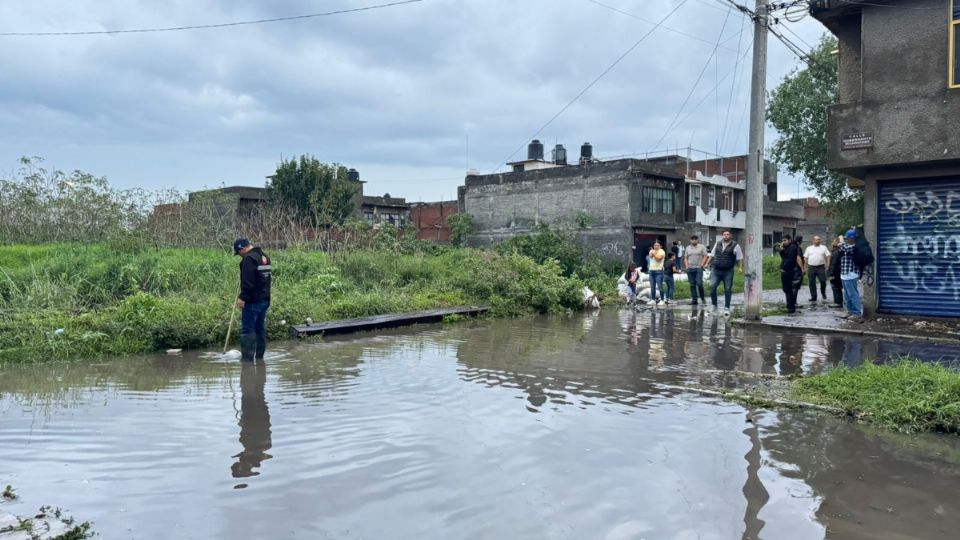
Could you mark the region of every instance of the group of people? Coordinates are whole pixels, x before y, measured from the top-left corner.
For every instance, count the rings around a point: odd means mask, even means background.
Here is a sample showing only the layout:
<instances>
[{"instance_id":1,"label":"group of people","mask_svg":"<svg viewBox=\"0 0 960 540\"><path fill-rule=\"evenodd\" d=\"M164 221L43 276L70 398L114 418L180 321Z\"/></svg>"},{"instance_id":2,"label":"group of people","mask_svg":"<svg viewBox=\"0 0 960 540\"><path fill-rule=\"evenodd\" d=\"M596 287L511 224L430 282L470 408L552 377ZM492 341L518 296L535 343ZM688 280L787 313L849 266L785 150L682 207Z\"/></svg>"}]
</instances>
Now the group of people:
<instances>
[{"instance_id":1,"label":"group of people","mask_svg":"<svg viewBox=\"0 0 960 540\"><path fill-rule=\"evenodd\" d=\"M852 227L845 234L834 239L830 248L823 245L821 236L814 236L812 245L802 248L802 237L792 238L788 235L784 237L779 247L781 280L788 313L795 313L798 307L797 297L805 275L808 279L811 305L818 302L817 285L819 284L820 300L827 301L826 287L828 276L832 291L833 304L838 307L847 306L846 320L863 322L862 302L859 287L859 281L865 268L872 263L873 256L867 241Z\"/></svg>"},{"instance_id":2,"label":"group of people","mask_svg":"<svg viewBox=\"0 0 960 540\"><path fill-rule=\"evenodd\" d=\"M718 302L718 286L723 283L725 300L724 315L728 317L732 298L734 272L737 267L743 272L743 252L729 231L725 231L721 240L710 250L699 242L699 236L691 236L689 245L684 247L675 241L670 253L666 253L659 242L655 242L647 255L650 285L648 305L667 305L673 302L675 293L675 275L686 273L691 291L691 305L707 304L703 281L705 269L711 268L710 280L711 300L714 311L719 311ZM636 301L638 292L637 288L640 278L640 271L636 264L631 263L624 274L628 287L628 301Z\"/></svg>"},{"instance_id":3,"label":"group of people","mask_svg":"<svg viewBox=\"0 0 960 540\"><path fill-rule=\"evenodd\" d=\"M833 304L838 307L847 306L846 320L863 322L863 312L858 283L864 270L872 261L872 254L866 239L852 227L845 235L836 237L829 248L824 245L820 236L814 236L812 244L804 248L800 237L792 238L787 234L779 245L781 284L785 294L787 311L794 314L798 308L797 298L805 275L809 279L810 302L827 301L827 282L831 284ZM718 313L718 289L722 283L724 290L724 315L729 316L733 290L734 272L744 270L743 251L729 231L724 231L721 239L710 249L700 243L697 235L692 236L687 247L674 242L670 252L665 252L660 243L656 241L647 254L649 285L649 305L668 305L673 302L675 294L675 275L685 273L690 287L691 305L707 305L704 284L705 271L710 268L710 299L714 311ZM628 286L627 297L632 302L637 300L641 272L636 264L630 263L623 277Z\"/></svg>"}]
</instances>

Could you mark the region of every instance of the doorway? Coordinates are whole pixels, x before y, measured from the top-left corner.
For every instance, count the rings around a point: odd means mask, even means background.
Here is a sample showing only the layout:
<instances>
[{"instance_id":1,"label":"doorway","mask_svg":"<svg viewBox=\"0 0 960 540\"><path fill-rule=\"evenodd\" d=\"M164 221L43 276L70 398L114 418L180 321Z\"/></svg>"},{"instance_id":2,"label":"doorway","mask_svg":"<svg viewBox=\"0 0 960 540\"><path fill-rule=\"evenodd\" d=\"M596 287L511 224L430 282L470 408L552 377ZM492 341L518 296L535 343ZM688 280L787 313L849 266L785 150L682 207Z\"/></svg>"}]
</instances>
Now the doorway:
<instances>
[{"instance_id":1,"label":"doorway","mask_svg":"<svg viewBox=\"0 0 960 540\"><path fill-rule=\"evenodd\" d=\"M647 233L635 232L634 237L634 249L633 258L634 262L644 273L648 273L648 268L647 255L649 251L653 246L654 242L659 242L665 251L666 249L666 234Z\"/></svg>"}]
</instances>

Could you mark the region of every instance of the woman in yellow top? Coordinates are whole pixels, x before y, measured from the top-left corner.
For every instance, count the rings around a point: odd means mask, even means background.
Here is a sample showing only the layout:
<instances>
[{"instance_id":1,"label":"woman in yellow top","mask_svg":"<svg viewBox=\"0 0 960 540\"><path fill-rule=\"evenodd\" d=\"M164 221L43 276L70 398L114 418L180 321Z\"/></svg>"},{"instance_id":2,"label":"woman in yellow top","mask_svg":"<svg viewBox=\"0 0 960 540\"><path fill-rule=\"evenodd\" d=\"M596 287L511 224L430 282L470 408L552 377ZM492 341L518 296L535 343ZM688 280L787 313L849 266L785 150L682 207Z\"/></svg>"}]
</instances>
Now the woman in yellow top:
<instances>
[{"instance_id":1,"label":"woman in yellow top","mask_svg":"<svg viewBox=\"0 0 960 540\"><path fill-rule=\"evenodd\" d=\"M650 295L651 299L647 302L649 306L655 304L660 305L664 305L663 284L664 275L663 271L665 259L665 252L659 242L655 242L648 255L649 262ZM660 299L658 303L658 295Z\"/></svg>"}]
</instances>

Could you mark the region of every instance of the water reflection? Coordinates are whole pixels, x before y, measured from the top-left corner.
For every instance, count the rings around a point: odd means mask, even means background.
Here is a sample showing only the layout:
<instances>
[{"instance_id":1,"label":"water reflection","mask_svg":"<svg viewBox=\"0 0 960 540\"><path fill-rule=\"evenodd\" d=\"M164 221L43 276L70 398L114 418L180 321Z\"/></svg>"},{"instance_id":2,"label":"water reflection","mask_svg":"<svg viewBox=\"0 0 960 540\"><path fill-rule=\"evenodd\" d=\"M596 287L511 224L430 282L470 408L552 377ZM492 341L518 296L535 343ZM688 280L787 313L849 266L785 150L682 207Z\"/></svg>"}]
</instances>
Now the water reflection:
<instances>
[{"instance_id":1,"label":"water reflection","mask_svg":"<svg viewBox=\"0 0 960 540\"><path fill-rule=\"evenodd\" d=\"M844 357L887 351L885 342L806 333L766 332L732 325L722 318L669 309L646 312L608 310L595 315L496 321L409 329L292 345L288 355L260 365L221 364L201 357L126 359L103 363L35 366L0 370L0 452L5 456L1 473L25 493L35 493L96 523L103 537L144 537L265 538L299 536L310 538L770 538L783 539L932 537L960 528L960 504L953 495L960 476L960 441L933 437L897 438L831 417L781 412L757 412L711 398L665 389L708 373L811 373L848 361ZM41 415L30 398L57 405Z\"/></svg>"},{"instance_id":2,"label":"water reflection","mask_svg":"<svg viewBox=\"0 0 960 540\"><path fill-rule=\"evenodd\" d=\"M265 452L272 447L271 436L270 414L265 396L265 389L267 366L262 360L255 362L242 362L240 375L241 401L238 424L240 428L239 440L244 450L232 457L238 459L230 466L233 478L243 478L260 475L259 469L262 462L273 457ZM239 484L235 487L246 487L246 484Z\"/></svg>"},{"instance_id":3,"label":"water reflection","mask_svg":"<svg viewBox=\"0 0 960 540\"><path fill-rule=\"evenodd\" d=\"M750 421L749 427L742 432L750 439L750 449L744 457L747 463L746 469L747 473L742 492L746 500L746 508L744 516L744 531L742 535L743 540L758 539L765 523L759 516L761 510L770 498L769 494L760 478L759 473L761 466L761 442L759 434L759 429L753 422L752 418L748 417Z\"/></svg>"}]
</instances>

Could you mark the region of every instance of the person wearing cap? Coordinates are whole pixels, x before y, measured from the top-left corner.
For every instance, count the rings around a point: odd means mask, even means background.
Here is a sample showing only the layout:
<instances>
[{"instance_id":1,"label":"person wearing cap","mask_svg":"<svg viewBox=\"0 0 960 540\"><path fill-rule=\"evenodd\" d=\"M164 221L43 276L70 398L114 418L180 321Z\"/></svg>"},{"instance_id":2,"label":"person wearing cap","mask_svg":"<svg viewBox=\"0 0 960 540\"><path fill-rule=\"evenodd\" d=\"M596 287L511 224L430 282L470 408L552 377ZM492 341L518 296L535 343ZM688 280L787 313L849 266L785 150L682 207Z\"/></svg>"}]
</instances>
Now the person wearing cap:
<instances>
[{"instance_id":1,"label":"person wearing cap","mask_svg":"<svg viewBox=\"0 0 960 540\"><path fill-rule=\"evenodd\" d=\"M846 320L862 322L863 316L861 298L858 286L861 270L856 263L854 255L857 233L854 229L849 229L844 236L844 242L840 247L840 276L842 284L844 301L848 314Z\"/></svg>"},{"instance_id":2,"label":"person wearing cap","mask_svg":"<svg viewBox=\"0 0 960 540\"><path fill-rule=\"evenodd\" d=\"M270 305L272 268L270 258L258 247L253 246L246 238L239 238L234 243L234 254L242 257L240 265L240 291L235 305L242 310L240 338L241 344L241 359L245 361L263 360L267 344L265 318Z\"/></svg>"}]
</instances>

